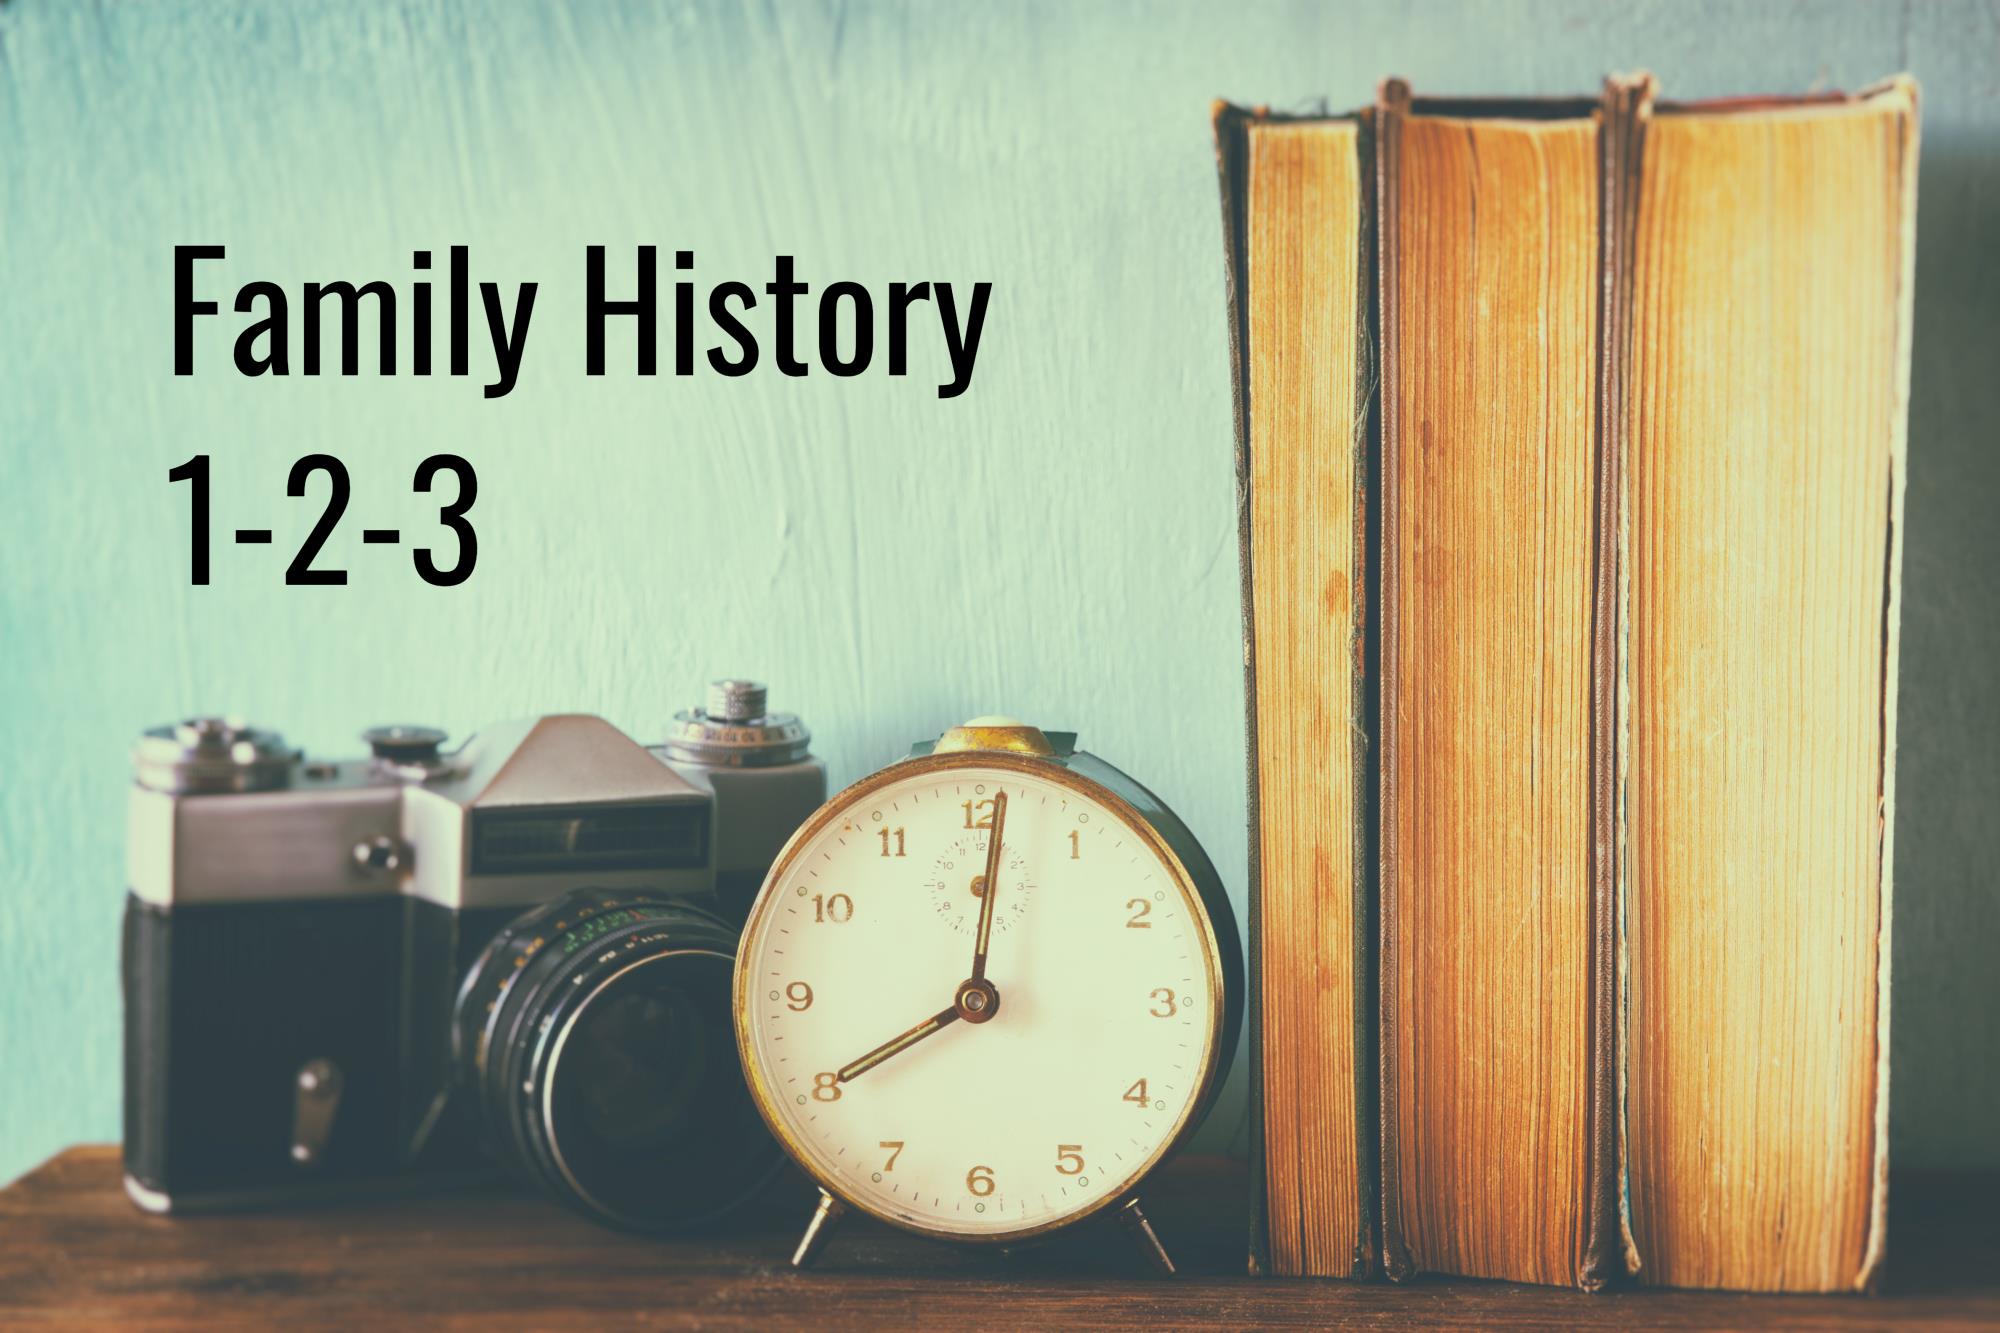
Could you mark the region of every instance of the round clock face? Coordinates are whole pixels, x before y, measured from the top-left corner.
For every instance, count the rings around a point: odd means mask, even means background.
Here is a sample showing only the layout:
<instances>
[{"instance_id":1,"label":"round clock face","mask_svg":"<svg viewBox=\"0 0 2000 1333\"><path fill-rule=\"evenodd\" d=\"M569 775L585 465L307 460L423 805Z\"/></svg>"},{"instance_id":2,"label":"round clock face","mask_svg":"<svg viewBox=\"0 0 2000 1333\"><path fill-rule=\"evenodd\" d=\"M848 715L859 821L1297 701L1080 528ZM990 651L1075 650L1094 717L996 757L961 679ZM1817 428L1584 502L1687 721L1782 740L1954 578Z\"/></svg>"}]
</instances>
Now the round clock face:
<instances>
[{"instance_id":1,"label":"round clock face","mask_svg":"<svg viewBox=\"0 0 2000 1333\"><path fill-rule=\"evenodd\" d=\"M738 1039L758 1102L781 1140L821 1183L863 1211L916 1230L966 1239L1001 1239L1046 1230L1116 1201L1176 1141L1202 1097L1220 1041L1221 982L1214 931L1181 864L1123 800L1051 763L990 754L955 754L907 761L847 790L802 829L775 866L748 924L736 973Z\"/></svg>"}]
</instances>

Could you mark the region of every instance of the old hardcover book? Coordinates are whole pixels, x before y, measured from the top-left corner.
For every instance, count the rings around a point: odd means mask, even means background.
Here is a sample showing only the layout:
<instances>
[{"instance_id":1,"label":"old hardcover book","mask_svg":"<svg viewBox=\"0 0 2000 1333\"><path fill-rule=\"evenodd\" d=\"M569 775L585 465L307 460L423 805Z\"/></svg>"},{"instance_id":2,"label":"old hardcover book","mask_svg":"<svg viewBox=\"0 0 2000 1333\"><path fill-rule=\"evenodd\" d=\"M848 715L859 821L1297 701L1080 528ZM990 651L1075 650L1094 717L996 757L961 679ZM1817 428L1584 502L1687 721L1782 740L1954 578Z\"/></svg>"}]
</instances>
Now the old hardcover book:
<instances>
[{"instance_id":1,"label":"old hardcover book","mask_svg":"<svg viewBox=\"0 0 2000 1333\"><path fill-rule=\"evenodd\" d=\"M1230 251L1250 710L1256 1267L1269 1272L1368 1272L1370 1153L1379 1149L1380 1256L1392 1278L1428 1271L1595 1287L1628 1273L1664 1285L1823 1291L1871 1286L1883 1259L1897 642L1918 119L1915 85L1901 78L1862 95L1665 104L1644 76L1608 82L1601 100L1420 100L1391 80L1371 117L1287 119L1222 109L1217 120ZM1367 1025L1371 992L1379 1006L1378 1089L1369 1087ZM1376 968L1365 955L1371 909L1379 916Z\"/></svg>"},{"instance_id":2,"label":"old hardcover book","mask_svg":"<svg viewBox=\"0 0 2000 1333\"><path fill-rule=\"evenodd\" d=\"M1870 1285L1883 1255L1897 644L1917 141L1916 87L1901 79L1863 96L1642 107L1639 152L1618 187L1630 196L1629 329L1614 349L1626 387L1616 406L1629 455L1628 651L1622 663L1628 705L1629 1150L1632 1224L1645 1281L1678 1286L1830 1291Z\"/></svg>"},{"instance_id":3,"label":"old hardcover book","mask_svg":"<svg viewBox=\"0 0 2000 1333\"><path fill-rule=\"evenodd\" d=\"M1369 981L1373 691L1369 677L1368 481L1373 393L1370 133L1367 117L1283 117L1218 105L1215 124L1223 193L1237 423L1237 469L1244 613L1250 804L1249 925L1254 1272L1364 1277L1375 1267L1372 1009Z\"/></svg>"},{"instance_id":4,"label":"old hardcover book","mask_svg":"<svg viewBox=\"0 0 2000 1333\"><path fill-rule=\"evenodd\" d=\"M1623 1267L1616 1198L1613 831L1615 540L1616 461L1603 440L1606 204L1602 160L1625 149L1598 101L1490 102L1415 99L1392 79L1378 105L1382 331L1381 1162L1384 1263L1393 1278L1428 1270L1528 1282L1597 1286Z\"/></svg>"}]
</instances>

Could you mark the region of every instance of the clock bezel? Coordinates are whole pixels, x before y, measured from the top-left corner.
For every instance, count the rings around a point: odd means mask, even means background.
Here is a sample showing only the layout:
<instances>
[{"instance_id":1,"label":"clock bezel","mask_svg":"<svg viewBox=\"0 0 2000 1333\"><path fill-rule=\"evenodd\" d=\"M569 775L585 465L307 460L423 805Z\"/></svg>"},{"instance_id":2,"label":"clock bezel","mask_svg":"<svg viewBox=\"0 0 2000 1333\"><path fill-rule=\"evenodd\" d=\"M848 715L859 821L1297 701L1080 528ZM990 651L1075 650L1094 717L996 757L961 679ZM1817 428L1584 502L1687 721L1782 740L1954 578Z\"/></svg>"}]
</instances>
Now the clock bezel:
<instances>
[{"instance_id":1,"label":"clock bezel","mask_svg":"<svg viewBox=\"0 0 2000 1333\"><path fill-rule=\"evenodd\" d=\"M1234 1006L1229 1001L1219 935L1207 892L1164 835L1126 797L1099 781L1071 769L1063 759L1008 751L973 749L919 755L897 761L841 790L792 835L775 859L748 916L739 945L732 1003L739 1057L754 1105L785 1152L821 1189L850 1208L905 1231L948 1242L979 1245L1016 1244L1076 1225L1135 1197L1143 1182L1191 1136L1214 1097L1222 1054L1230 1044L1226 1024ZM971 769L1012 772L1055 783L1089 798L1115 817L1161 861L1194 912L1204 971L1209 983L1206 1032L1193 1089L1177 1122L1117 1190L1107 1190L1072 1213L1027 1225L986 1232L970 1232L932 1226L892 1213L822 1170L808 1147L789 1124L751 1046L751 943L775 899L774 886L789 872L799 853L830 825L881 789L927 774Z\"/></svg>"}]
</instances>

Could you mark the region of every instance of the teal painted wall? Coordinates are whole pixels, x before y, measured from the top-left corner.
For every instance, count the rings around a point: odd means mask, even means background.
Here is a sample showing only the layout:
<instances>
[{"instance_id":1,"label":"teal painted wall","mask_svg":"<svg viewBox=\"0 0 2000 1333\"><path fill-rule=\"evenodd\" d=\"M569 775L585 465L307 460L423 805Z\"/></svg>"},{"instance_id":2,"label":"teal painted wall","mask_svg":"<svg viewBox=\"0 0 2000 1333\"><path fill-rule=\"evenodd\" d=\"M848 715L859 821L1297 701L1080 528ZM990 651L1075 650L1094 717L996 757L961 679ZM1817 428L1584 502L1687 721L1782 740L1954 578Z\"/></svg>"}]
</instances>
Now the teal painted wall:
<instances>
[{"instance_id":1,"label":"teal painted wall","mask_svg":"<svg viewBox=\"0 0 2000 1333\"><path fill-rule=\"evenodd\" d=\"M20 0L0 5L0 1001L0 1180L68 1143L119 1134L117 949L127 745L141 726L200 710L240 710L319 751L352 752L359 727L391 718L469 729L528 711L589 709L650 737L711 673L756 671L812 723L837 781L853 779L963 716L998 708L1073 727L1178 807L1242 894L1244 772L1220 236L1207 122L1210 98L1356 105L1391 71L1433 91L1580 92L1609 70L1650 65L1676 96L1859 85L1906 67L1926 85L1907 579L1896 967L1894 1150L1902 1164L1999 1163L1999 711L1993 698L2000 281L2000 11L1987 4L1594 4L892 6L869 4L77 4ZM992 280L996 288L972 391L938 401L936 343L919 339L911 379L583 377L583 246L693 248L702 279L766 280L773 253L797 254L804 278ZM489 403L468 380L241 380L209 328L195 378L171 375L171 245L226 243L225 280L410 279L409 251L469 243L476 277L542 283L521 387ZM416 461L443 448L477 463L479 571L455 591L421 585L400 553L359 545L363 523L422 530L432 512L408 492ZM318 507L283 495L290 460L320 450L346 461L356 494L327 558L354 571L347 588L285 589L280 572ZM195 451L215 457L217 527L274 526L275 548L217 547L214 585L188 586L185 496L163 474ZM1242 1143L1240 1077L1208 1140Z\"/></svg>"}]
</instances>

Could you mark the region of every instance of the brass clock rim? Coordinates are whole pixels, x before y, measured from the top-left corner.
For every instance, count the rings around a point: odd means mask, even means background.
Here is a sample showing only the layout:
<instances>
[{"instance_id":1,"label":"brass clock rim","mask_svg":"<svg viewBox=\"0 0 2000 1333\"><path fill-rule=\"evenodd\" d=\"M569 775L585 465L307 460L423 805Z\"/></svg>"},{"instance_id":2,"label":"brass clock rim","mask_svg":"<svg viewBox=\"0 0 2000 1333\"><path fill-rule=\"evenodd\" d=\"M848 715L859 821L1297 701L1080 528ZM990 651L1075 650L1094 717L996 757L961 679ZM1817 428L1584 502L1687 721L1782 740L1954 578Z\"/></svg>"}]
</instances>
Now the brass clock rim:
<instances>
[{"instance_id":1,"label":"brass clock rim","mask_svg":"<svg viewBox=\"0 0 2000 1333\"><path fill-rule=\"evenodd\" d=\"M826 802L785 842L760 888L739 941L732 1008L738 1052L754 1105L789 1157L822 1189L848 1206L896 1228L932 1239L982 1245L1018 1243L1078 1224L1134 1197L1145 1179L1177 1151L1196 1128L1196 1111L1209 1104L1217 1061L1227 1036L1222 1030L1226 1010L1219 937L1192 873L1156 829L1120 794L1073 771L1058 759L1001 751L966 750L920 755L899 760L849 785ZM1007 770L1049 780L1085 794L1109 810L1166 865L1199 924L1198 937L1209 984L1208 1035L1190 1095L1175 1125L1158 1148L1125 1178L1125 1184L1072 1213L1024 1227L977 1234L930 1226L898 1216L868 1201L821 1169L813 1154L785 1120L750 1046L750 945L773 900L770 892L805 845L871 793L917 774L972 768Z\"/></svg>"}]
</instances>

